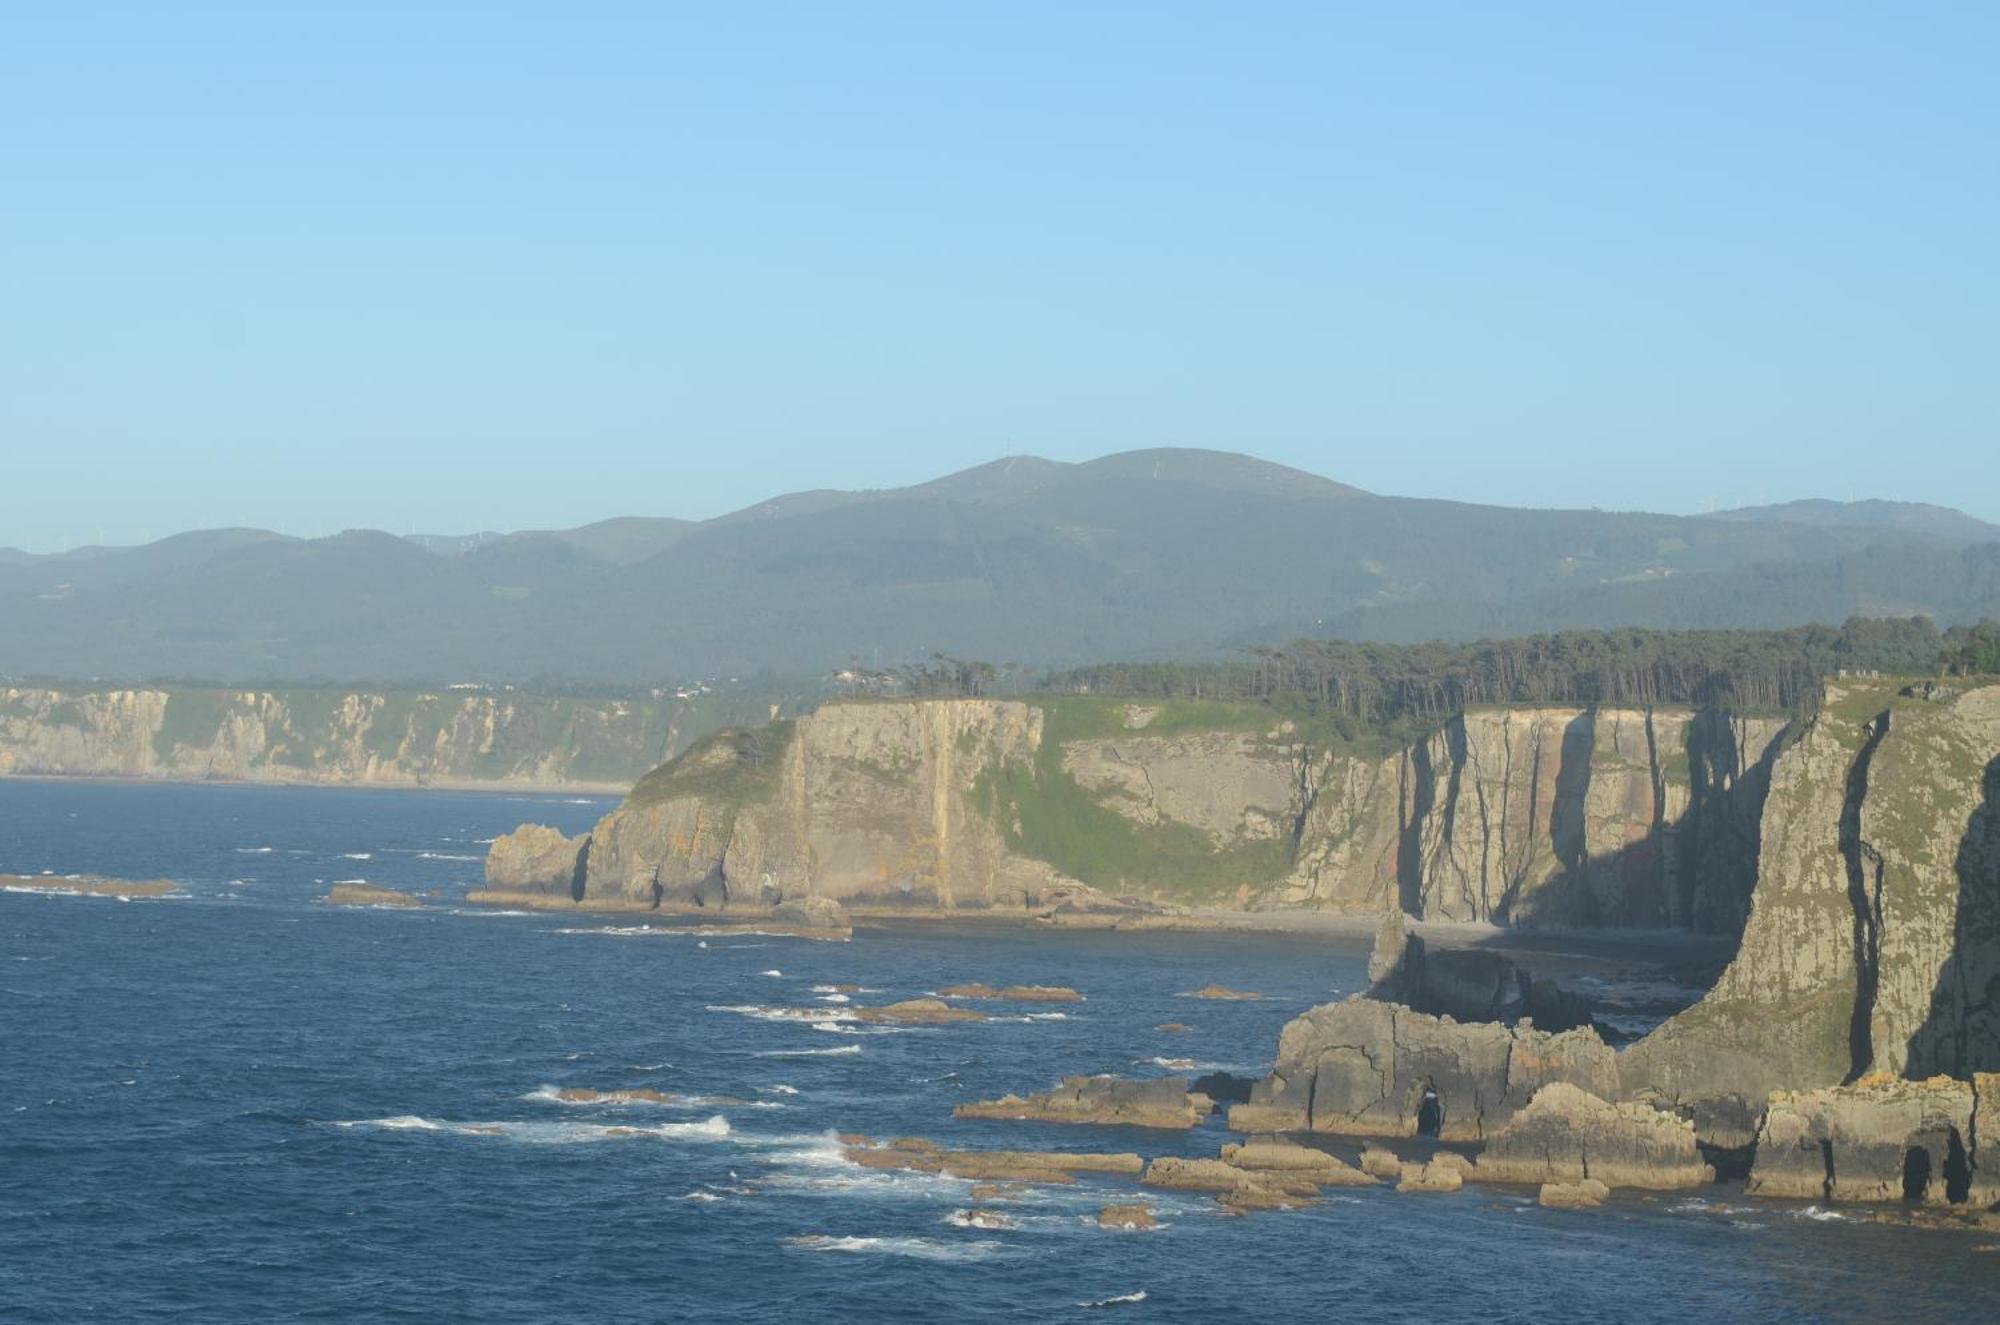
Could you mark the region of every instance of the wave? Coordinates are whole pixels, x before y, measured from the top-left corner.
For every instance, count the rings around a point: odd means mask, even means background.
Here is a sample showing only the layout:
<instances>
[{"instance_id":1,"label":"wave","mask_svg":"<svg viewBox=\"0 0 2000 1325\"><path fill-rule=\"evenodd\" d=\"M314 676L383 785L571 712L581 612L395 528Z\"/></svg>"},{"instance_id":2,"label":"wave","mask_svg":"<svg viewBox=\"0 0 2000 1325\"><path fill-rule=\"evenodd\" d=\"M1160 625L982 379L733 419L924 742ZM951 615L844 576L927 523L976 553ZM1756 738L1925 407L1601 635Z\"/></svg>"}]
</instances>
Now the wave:
<instances>
[{"instance_id":1,"label":"wave","mask_svg":"<svg viewBox=\"0 0 2000 1325\"><path fill-rule=\"evenodd\" d=\"M831 1004L842 1005L851 1003L850 996L840 993L819 994L819 1001Z\"/></svg>"},{"instance_id":2,"label":"wave","mask_svg":"<svg viewBox=\"0 0 2000 1325\"><path fill-rule=\"evenodd\" d=\"M823 1008L795 1008L758 1005L706 1005L705 1011L734 1014L764 1021L813 1024L817 1028L820 1024L853 1020L856 1014Z\"/></svg>"},{"instance_id":3,"label":"wave","mask_svg":"<svg viewBox=\"0 0 2000 1325\"><path fill-rule=\"evenodd\" d=\"M651 937L688 937L688 930L661 926L641 925L631 926L597 925L558 928L552 932L559 934L576 934Z\"/></svg>"},{"instance_id":4,"label":"wave","mask_svg":"<svg viewBox=\"0 0 2000 1325\"><path fill-rule=\"evenodd\" d=\"M989 1016L988 1021L995 1022L1029 1023L1034 1022L1066 1021L1070 1019L1068 1014L1063 1012L1042 1012L1014 1015Z\"/></svg>"},{"instance_id":5,"label":"wave","mask_svg":"<svg viewBox=\"0 0 2000 1325\"><path fill-rule=\"evenodd\" d=\"M718 1114L704 1121L634 1126L512 1121L450 1122L409 1115L375 1119L336 1121L334 1127L449 1134L470 1137L492 1137L533 1144L569 1144L621 1139L648 1139L723 1140L733 1135L727 1118Z\"/></svg>"},{"instance_id":6,"label":"wave","mask_svg":"<svg viewBox=\"0 0 2000 1325\"><path fill-rule=\"evenodd\" d=\"M861 1054L862 1046L855 1044L828 1048L776 1050L758 1051L752 1056L768 1058L852 1056Z\"/></svg>"},{"instance_id":7,"label":"wave","mask_svg":"<svg viewBox=\"0 0 2000 1325\"><path fill-rule=\"evenodd\" d=\"M989 1240L969 1242L949 1241L918 1237L890 1237L836 1236L812 1234L784 1238L784 1245L801 1250L817 1252L888 1255L935 1261L974 1261L988 1259L1005 1251L1004 1243Z\"/></svg>"},{"instance_id":8,"label":"wave","mask_svg":"<svg viewBox=\"0 0 2000 1325\"><path fill-rule=\"evenodd\" d=\"M482 856L468 854L425 851L420 851L415 853L417 859L449 861L474 862L484 860Z\"/></svg>"},{"instance_id":9,"label":"wave","mask_svg":"<svg viewBox=\"0 0 2000 1325\"><path fill-rule=\"evenodd\" d=\"M713 1202L718 1202L726 1199L720 1195L712 1192L696 1190L686 1193L681 1199L690 1201Z\"/></svg>"},{"instance_id":10,"label":"wave","mask_svg":"<svg viewBox=\"0 0 2000 1325\"><path fill-rule=\"evenodd\" d=\"M955 1227L991 1231L1014 1231L1018 1226L1013 1218L999 1212L980 1209L958 1209L945 1216L944 1222Z\"/></svg>"},{"instance_id":11,"label":"wave","mask_svg":"<svg viewBox=\"0 0 2000 1325\"><path fill-rule=\"evenodd\" d=\"M795 1087L784 1084L761 1088L769 1093L780 1094L790 1096L796 1096L801 1092Z\"/></svg>"},{"instance_id":12,"label":"wave","mask_svg":"<svg viewBox=\"0 0 2000 1325\"><path fill-rule=\"evenodd\" d=\"M774 968L760 972L763 976L775 978L782 978L783 974L781 970Z\"/></svg>"},{"instance_id":13,"label":"wave","mask_svg":"<svg viewBox=\"0 0 2000 1325\"><path fill-rule=\"evenodd\" d=\"M1094 1309L1141 1303L1148 1299L1148 1293L1142 1289L1134 1292L1092 1301L1077 1303L1077 1307L1084 1309Z\"/></svg>"},{"instance_id":14,"label":"wave","mask_svg":"<svg viewBox=\"0 0 2000 1325\"><path fill-rule=\"evenodd\" d=\"M276 848L269 846L256 846L254 847L238 847L233 850L239 854L272 854Z\"/></svg>"},{"instance_id":15,"label":"wave","mask_svg":"<svg viewBox=\"0 0 2000 1325\"><path fill-rule=\"evenodd\" d=\"M1156 1056L1149 1058L1132 1060L1137 1064L1147 1064L1167 1070L1180 1071L1194 1071L1200 1066L1193 1058L1173 1058Z\"/></svg>"},{"instance_id":16,"label":"wave","mask_svg":"<svg viewBox=\"0 0 2000 1325\"><path fill-rule=\"evenodd\" d=\"M631 1065L628 1070L648 1073L671 1069L673 1065L667 1061L655 1064L647 1065Z\"/></svg>"},{"instance_id":17,"label":"wave","mask_svg":"<svg viewBox=\"0 0 2000 1325\"><path fill-rule=\"evenodd\" d=\"M372 860L372 852L351 852L349 853L342 853L342 858L351 860L362 861Z\"/></svg>"}]
</instances>

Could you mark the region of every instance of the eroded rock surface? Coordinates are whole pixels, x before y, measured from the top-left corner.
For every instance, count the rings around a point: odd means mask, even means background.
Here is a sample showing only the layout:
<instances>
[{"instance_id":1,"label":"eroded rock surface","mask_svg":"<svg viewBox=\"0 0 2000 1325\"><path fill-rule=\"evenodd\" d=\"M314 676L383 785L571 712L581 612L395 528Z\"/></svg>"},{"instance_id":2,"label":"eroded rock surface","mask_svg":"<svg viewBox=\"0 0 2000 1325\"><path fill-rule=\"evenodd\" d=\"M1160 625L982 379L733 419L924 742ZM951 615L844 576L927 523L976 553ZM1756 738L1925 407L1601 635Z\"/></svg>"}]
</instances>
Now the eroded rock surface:
<instances>
[{"instance_id":1,"label":"eroded rock surface","mask_svg":"<svg viewBox=\"0 0 2000 1325\"><path fill-rule=\"evenodd\" d=\"M1829 1201L1910 1202L1981 1209L2000 1203L2000 1159L1980 1125L1994 1127L2000 1112L2000 1074L1980 1074L1971 1082L1942 1078L1914 1081L1876 1075L1851 1085L1804 1092L1780 1092L1772 1097L1760 1132L1748 1192L1757 1195Z\"/></svg>"},{"instance_id":2,"label":"eroded rock surface","mask_svg":"<svg viewBox=\"0 0 2000 1325\"><path fill-rule=\"evenodd\" d=\"M1618 1065L1612 1050L1589 1028L1550 1034L1526 1021L1510 1026L1493 1023L1465 1024L1363 997L1313 1008L1282 1031L1274 1072L1254 1088L1250 1102L1231 1111L1230 1126L1243 1131L1308 1130L1368 1136L1403 1137L1427 1134L1450 1140L1482 1140L1502 1127L1546 1084L1565 1081L1601 1096L1618 1097Z\"/></svg>"},{"instance_id":3,"label":"eroded rock surface","mask_svg":"<svg viewBox=\"0 0 2000 1325\"><path fill-rule=\"evenodd\" d=\"M496 838L489 848L484 866L487 890L576 900L582 895L590 837L588 833L570 837L551 827L525 823L513 832Z\"/></svg>"},{"instance_id":4,"label":"eroded rock surface","mask_svg":"<svg viewBox=\"0 0 2000 1325\"><path fill-rule=\"evenodd\" d=\"M1595 1180L1611 1187L1675 1190L1702 1186L1715 1181L1715 1172L1700 1156L1693 1124L1642 1103L1612 1103L1560 1081L1542 1088L1506 1125L1490 1136L1471 1176L1477 1180L1525 1184L1568 1183Z\"/></svg>"}]
</instances>

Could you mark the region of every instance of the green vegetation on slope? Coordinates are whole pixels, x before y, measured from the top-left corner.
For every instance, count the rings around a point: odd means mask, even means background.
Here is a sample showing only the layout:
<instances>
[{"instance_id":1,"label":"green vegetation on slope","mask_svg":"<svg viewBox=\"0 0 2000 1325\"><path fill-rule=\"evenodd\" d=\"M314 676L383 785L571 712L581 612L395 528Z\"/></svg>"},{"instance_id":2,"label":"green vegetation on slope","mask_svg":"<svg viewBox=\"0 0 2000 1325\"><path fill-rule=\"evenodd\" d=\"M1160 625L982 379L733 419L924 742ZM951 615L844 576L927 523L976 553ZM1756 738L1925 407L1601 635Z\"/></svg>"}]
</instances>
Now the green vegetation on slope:
<instances>
[{"instance_id":1,"label":"green vegetation on slope","mask_svg":"<svg viewBox=\"0 0 2000 1325\"><path fill-rule=\"evenodd\" d=\"M653 770L638 781L627 798L628 806L643 807L683 797L699 796L730 808L767 799L776 789L779 769L796 731L794 721L783 720L760 727L725 729L702 739L679 757Z\"/></svg>"}]
</instances>

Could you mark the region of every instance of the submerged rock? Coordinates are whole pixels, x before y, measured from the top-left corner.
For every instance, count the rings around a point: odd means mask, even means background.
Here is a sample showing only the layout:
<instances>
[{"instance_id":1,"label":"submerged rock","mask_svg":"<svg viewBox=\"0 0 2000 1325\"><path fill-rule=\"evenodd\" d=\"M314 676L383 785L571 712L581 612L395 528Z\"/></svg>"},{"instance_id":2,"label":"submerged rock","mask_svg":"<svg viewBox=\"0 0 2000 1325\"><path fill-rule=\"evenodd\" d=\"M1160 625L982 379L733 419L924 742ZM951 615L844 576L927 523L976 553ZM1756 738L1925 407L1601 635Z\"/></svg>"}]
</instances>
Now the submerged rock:
<instances>
[{"instance_id":1,"label":"submerged rock","mask_svg":"<svg viewBox=\"0 0 2000 1325\"><path fill-rule=\"evenodd\" d=\"M1354 1187L1375 1185L1375 1178L1318 1149L1280 1141L1254 1139L1245 1143L1222 1146L1221 1160L1238 1168L1258 1172L1268 1172L1306 1178L1322 1186Z\"/></svg>"},{"instance_id":2,"label":"submerged rock","mask_svg":"<svg viewBox=\"0 0 2000 1325\"><path fill-rule=\"evenodd\" d=\"M372 907L380 906L413 908L424 906L423 900L407 893L365 884L344 883L334 885L324 899L328 904L339 906Z\"/></svg>"},{"instance_id":3,"label":"submerged rock","mask_svg":"<svg viewBox=\"0 0 2000 1325\"><path fill-rule=\"evenodd\" d=\"M1715 1180L1715 1170L1701 1159L1693 1124L1642 1103L1610 1103L1572 1085L1559 1082L1545 1086L1505 1126L1491 1136L1470 1177L1483 1181L1534 1184L1574 1182L1593 1179L1612 1187L1676 1190L1707 1185Z\"/></svg>"},{"instance_id":4,"label":"submerged rock","mask_svg":"<svg viewBox=\"0 0 2000 1325\"><path fill-rule=\"evenodd\" d=\"M855 1015L862 1021L902 1024L933 1025L960 1022L979 1022L987 1020L986 1014L975 1009L957 1008L937 999L919 998L882 1006L855 1009Z\"/></svg>"},{"instance_id":5,"label":"submerged rock","mask_svg":"<svg viewBox=\"0 0 2000 1325\"><path fill-rule=\"evenodd\" d=\"M1159 1227L1154 1206L1147 1203L1108 1204L1101 1208L1098 1217L1100 1227L1127 1229L1153 1229Z\"/></svg>"},{"instance_id":6,"label":"submerged rock","mask_svg":"<svg viewBox=\"0 0 2000 1325\"><path fill-rule=\"evenodd\" d=\"M1433 1135L1445 1140L1477 1141L1497 1131L1547 1083L1567 1081L1603 1098L1618 1096L1618 1064L1612 1049L1588 1028L1555 1033L1540 1032L1526 1019L1512 1027L1495 1023L1466 1024L1359 997L1312 1009L1284 1027L1273 1073L1255 1086L1250 1102L1231 1110L1230 1127L1244 1131L1310 1130L1354 1135L1397 1137Z\"/></svg>"},{"instance_id":7,"label":"submerged rock","mask_svg":"<svg viewBox=\"0 0 2000 1325\"><path fill-rule=\"evenodd\" d=\"M1184 1129L1193 1127L1215 1110L1212 1098L1189 1090L1186 1078L1129 1079L1107 1076L1078 1076L1066 1078L1052 1090L1027 1097L1008 1095L997 1100L968 1102L955 1107L952 1115L962 1118L1019 1120L1080 1124L1130 1125L1157 1128Z\"/></svg>"},{"instance_id":8,"label":"submerged rock","mask_svg":"<svg viewBox=\"0 0 2000 1325\"><path fill-rule=\"evenodd\" d=\"M1136 1176L1145 1171L1145 1160L1133 1153L1114 1154L996 1150L945 1151L934 1142L919 1138L900 1138L882 1147L847 1147L842 1154L849 1162L872 1169L935 1173L982 1182L1063 1184L1073 1182L1076 1173Z\"/></svg>"},{"instance_id":9,"label":"submerged rock","mask_svg":"<svg viewBox=\"0 0 2000 1325\"><path fill-rule=\"evenodd\" d=\"M1189 996L1200 999L1211 1000L1258 1001L1264 996L1254 992L1236 990L1214 983L1192 992Z\"/></svg>"},{"instance_id":10,"label":"submerged rock","mask_svg":"<svg viewBox=\"0 0 2000 1325\"><path fill-rule=\"evenodd\" d=\"M1085 1000L1076 989L1060 986L1034 986L1012 985L997 989L982 983L950 985L938 991L940 997L984 1000L1042 1003L1079 1003Z\"/></svg>"},{"instance_id":11,"label":"submerged rock","mask_svg":"<svg viewBox=\"0 0 2000 1325\"><path fill-rule=\"evenodd\" d=\"M1538 1203L1544 1207L1564 1209L1593 1209L1599 1207L1610 1196L1610 1187L1594 1178L1586 1178L1573 1182L1546 1182L1539 1188Z\"/></svg>"}]
</instances>

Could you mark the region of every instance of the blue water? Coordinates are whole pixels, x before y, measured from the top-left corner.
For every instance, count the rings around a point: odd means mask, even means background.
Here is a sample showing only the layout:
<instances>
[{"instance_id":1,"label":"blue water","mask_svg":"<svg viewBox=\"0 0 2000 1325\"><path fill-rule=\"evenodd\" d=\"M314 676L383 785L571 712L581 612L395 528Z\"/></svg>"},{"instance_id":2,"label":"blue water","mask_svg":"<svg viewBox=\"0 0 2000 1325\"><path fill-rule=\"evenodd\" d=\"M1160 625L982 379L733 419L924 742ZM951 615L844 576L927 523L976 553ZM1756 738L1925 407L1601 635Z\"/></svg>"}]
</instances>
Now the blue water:
<instances>
[{"instance_id":1,"label":"blue water","mask_svg":"<svg viewBox=\"0 0 2000 1325\"><path fill-rule=\"evenodd\" d=\"M152 902L0 893L0 1320L470 1321L1037 1320L1079 1313L1204 1323L1238 1313L1332 1320L1959 1321L1992 1316L2000 1265L1978 1237L1882 1227L1716 1189L1703 1197L1621 1197L1599 1213L1549 1212L1505 1188L1417 1198L1382 1189L1339 1193L1309 1212L1225 1218L1203 1197L1142 1194L1122 1179L1040 1190L1007 1210L1015 1230L962 1228L970 1183L847 1166L827 1134L836 1129L979 1145L1211 1154L1228 1135L954 1122L951 1105L1088 1071L1157 1072L1156 1055L1261 1072L1285 1019L1362 981L1363 949L1329 939L1054 932L975 926L864 927L849 944L649 931L627 919L485 913L454 900L478 882L483 841L527 818L582 829L608 802L466 794L0 782L0 872L80 871L181 880L186 895ZM1075 984L1090 1000L1052 1017L889 1033L716 1009L819 1008L839 1013L813 986L858 981L876 1003L970 980ZM425 911L335 910L314 901L341 878L438 894ZM562 1105L545 1087L650 1088L702 1098L676 1107ZM1153 1199L1166 1226L1150 1233L1098 1229L1101 1203ZM1176 996L1213 980L1264 992L1263 1003L1210 1003Z\"/></svg>"}]
</instances>

